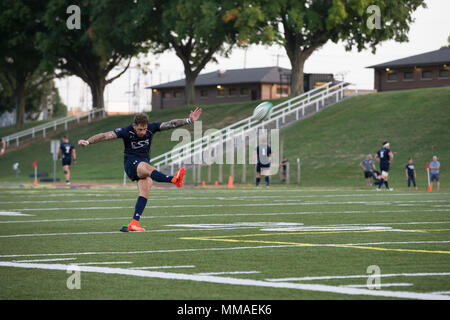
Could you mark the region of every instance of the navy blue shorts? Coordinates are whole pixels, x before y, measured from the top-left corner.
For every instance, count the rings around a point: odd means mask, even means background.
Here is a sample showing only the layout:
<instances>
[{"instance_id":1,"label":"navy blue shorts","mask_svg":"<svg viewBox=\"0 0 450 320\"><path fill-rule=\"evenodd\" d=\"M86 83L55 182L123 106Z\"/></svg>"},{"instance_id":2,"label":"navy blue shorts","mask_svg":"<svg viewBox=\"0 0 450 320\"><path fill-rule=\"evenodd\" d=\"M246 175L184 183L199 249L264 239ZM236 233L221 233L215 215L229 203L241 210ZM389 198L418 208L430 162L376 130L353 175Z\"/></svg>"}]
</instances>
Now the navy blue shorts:
<instances>
[{"instance_id":1,"label":"navy blue shorts","mask_svg":"<svg viewBox=\"0 0 450 320\"><path fill-rule=\"evenodd\" d=\"M135 157L129 156L124 159L124 169L128 177L129 177L131 181L136 181L140 179L137 174L137 168L140 162L144 162L148 163L150 162L146 159Z\"/></svg>"},{"instance_id":2,"label":"navy blue shorts","mask_svg":"<svg viewBox=\"0 0 450 320\"><path fill-rule=\"evenodd\" d=\"M64 159L63 157L62 162L62 166L71 165L71 160L70 158L68 159Z\"/></svg>"},{"instance_id":3,"label":"navy blue shorts","mask_svg":"<svg viewBox=\"0 0 450 320\"><path fill-rule=\"evenodd\" d=\"M256 167L256 171L257 173L261 173L261 170L266 170L270 169L270 164L263 164L258 162Z\"/></svg>"}]
</instances>

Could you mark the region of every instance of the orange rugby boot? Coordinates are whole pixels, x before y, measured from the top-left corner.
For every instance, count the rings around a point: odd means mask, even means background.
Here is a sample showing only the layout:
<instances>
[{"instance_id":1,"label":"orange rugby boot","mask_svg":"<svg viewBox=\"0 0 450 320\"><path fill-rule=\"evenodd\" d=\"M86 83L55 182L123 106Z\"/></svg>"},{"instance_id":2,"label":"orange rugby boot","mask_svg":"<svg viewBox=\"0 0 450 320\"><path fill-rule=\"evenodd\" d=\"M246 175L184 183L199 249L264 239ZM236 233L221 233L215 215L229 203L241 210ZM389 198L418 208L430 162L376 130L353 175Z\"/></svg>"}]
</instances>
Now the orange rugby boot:
<instances>
[{"instance_id":1,"label":"orange rugby boot","mask_svg":"<svg viewBox=\"0 0 450 320\"><path fill-rule=\"evenodd\" d=\"M132 220L128 226L128 230L131 231L141 232L145 232L145 229L140 226L138 220L132 219Z\"/></svg>"},{"instance_id":2,"label":"orange rugby boot","mask_svg":"<svg viewBox=\"0 0 450 320\"><path fill-rule=\"evenodd\" d=\"M183 166L176 174L174 177L173 177L171 182L173 183L178 187L182 187L183 185L183 179L185 174L185 170Z\"/></svg>"}]
</instances>

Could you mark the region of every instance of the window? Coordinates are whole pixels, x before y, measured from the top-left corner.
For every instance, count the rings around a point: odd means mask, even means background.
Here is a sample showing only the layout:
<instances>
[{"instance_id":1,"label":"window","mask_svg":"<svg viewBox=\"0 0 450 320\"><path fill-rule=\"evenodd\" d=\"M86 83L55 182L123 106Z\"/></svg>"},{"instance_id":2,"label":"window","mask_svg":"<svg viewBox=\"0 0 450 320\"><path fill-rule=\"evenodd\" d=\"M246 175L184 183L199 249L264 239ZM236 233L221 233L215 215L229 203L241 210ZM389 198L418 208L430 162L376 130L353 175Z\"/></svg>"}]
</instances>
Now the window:
<instances>
[{"instance_id":1,"label":"window","mask_svg":"<svg viewBox=\"0 0 450 320\"><path fill-rule=\"evenodd\" d=\"M200 92L200 96L203 97L207 97L208 95L208 90L206 89L201 89Z\"/></svg>"},{"instance_id":2,"label":"window","mask_svg":"<svg viewBox=\"0 0 450 320\"><path fill-rule=\"evenodd\" d=\"M278 95L279 94L286 94L287 96L288 92L288 88L284 87L277 87L276 91Z\"/></svg>"},{"instance_id":3,"label":"window","mask_svg":"<svg viewBox=\"0 0 450 320\"><path fill-rule=\"evenodd\" d=\"M403 80L406 81L413 81L414 79L414 73L411 71L406 71L408 72L404 72L403 76Z\"/></svg>"},{"instance_id":4,"label":"window","mask_svg":"<svg viewBox=\"0 0 450 320\"><path fill-rule=\"evenodd\" d=\"M181 98L181 91L174 91L173 94L174 98Z\"/></svg>"},{"instance_id":5,"label":"window","mask_svg":"<svg viewBox=\"0 0 450 320\"><path fill-rule=\"evenodd\" d=\"M240 88L240 95L243 96L247 96L249 93L249 89L247 88Z\"/></svg>"},{"instance_id":6,"label":"window","mask_svg":"<svg viewBox=\"0 0 450 320\"><path fill-rule=\"evenodd\" d=\"M388 73L387 78L388 81L397 81L397 73Z\"/></svg>"},{"instance_id":7,"label":"window","mask_svg":"<svg viewBox=\"0 0 450 320\"><path fill-rule=\"evenodd\" d=\"M439 78L449 78L449 70L444 69L440 69L442 70L439 70Z\"/></svg>"},{"instance_id":8,"label":"window","mask_svg":"<svg viewBox=\"0 0 450 320\"><path fill-rule=\"evenodd\" d=\"M217 87L217 96L222 97L226 96L225 95L225 90L224 88L220 86L221 87Z\"/></svg>"},{"instance_id":9,"label":"window","mask_svg":"<svg viewBox=\"0 0 450 320\"><path fill-rule=\"evenodd\" d=\"M167 99L170 98L171 95L170 92L163 92L163 98Z\"/></svg>"},{"instance_id":10,"label":"window","mask_svg":"<svg viewBox=\"0 0 450 320\"><path fill-rule=\"evenodd\" d=\"M431 80L432 78L432 71L422 71L422 80Z\"/></svg>"},{"instance_id":11,"label":"window","mask_svg":"<svg viewBox=\"0 0 450 320\"><path fill-rule=\"evenodd\" d=\"M229 96L236 96L237 94L237 89L235 88L229 88Z\"/></svg>"}]
</instances>

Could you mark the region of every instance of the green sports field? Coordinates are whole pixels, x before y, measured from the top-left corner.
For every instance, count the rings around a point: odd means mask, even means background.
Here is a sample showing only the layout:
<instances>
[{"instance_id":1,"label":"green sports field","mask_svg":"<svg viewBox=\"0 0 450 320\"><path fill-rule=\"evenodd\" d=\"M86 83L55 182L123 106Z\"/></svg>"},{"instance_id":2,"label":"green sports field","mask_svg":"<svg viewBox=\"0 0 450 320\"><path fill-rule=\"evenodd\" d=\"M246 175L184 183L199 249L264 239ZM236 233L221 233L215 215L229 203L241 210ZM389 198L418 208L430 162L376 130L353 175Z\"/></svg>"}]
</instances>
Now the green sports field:
<instances>
[{"instance_id":1,"label":"green sports field","mask_svg":"<svg viewBox=\"0 0 450 320\"><path fill-rule=\"evenodd\" d=\"M148 230L144 233L120 232L120 227L130 221L137 195L135 188L31 188L1 188L0 193L0 299L193 299L248 300L271 299L277 300L322 299L450 299L450 193L408 191L378 192L372 189L297 188L286 186L275 186L268 188L241 187L232 189L218 188L154 188L140 224Z\"/></svg>"}]
</instances>

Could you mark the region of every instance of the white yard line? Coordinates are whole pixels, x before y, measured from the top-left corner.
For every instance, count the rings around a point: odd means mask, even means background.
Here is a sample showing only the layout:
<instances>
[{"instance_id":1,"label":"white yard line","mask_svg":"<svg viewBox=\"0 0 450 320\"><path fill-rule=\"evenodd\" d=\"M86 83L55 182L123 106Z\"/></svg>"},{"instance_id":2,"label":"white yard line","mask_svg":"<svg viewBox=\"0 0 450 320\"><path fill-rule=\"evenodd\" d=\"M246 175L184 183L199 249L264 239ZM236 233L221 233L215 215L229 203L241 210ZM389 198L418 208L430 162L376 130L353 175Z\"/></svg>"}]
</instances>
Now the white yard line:
<instances>
[{"instance_id":1,"label":"white yard line","mask_svg":"<svg viewBox=\"0 0 450 320\"><path fill-rule=\"evenodd\" d=\"M410 292L362 289L315 284L301 284L280 282L273 282L257 280L212 276L208 276L174 273L170 273L155 271L137 270L117 268L99 267L79 266L79 271L106 274L115 274L141 277L176 280L187 280L191 281L232 285L239 285L257 287L281 288L310 291L352 295L374 296L410 299L437 300L449 300L450 296L444 295ZM61 264L32 264L8 262L0 262L0 266L7 267L48 270L57 270L66 271L74 266Z\"/></svg>"},{"instance_id":2,"label":"white yard line","mask_svg":"<svg viewBox=\"0 0 450 320\"><path fill-rule=\"evenodd\" d=\"M8 211L0 211L0 216L33 216L35 215L26 214L19 212L12 211L14 212Z\"/></svg>"},{"instance_id":3,"label":"white yard line","mask_svg":"<svg viewBox=\"0 0 450 320\"><path fill-rule=\"evenodd\" d=\"M177 266L158 266L140 267L133 267L128 269L138 270L142 270L157 269L168 269L185 268L195 268L195 266L193 265L181 265Z\"/></svg>"},{"instance_id":4,"label":"white yard line","mask_svg":"<svg viewBox=\"0 0 450 320\"><path fill-rule=\"evenodd\" d=\"M376 285L378 287L392 287L409 286L413 286L413 284L411 283L381 283ZM362 284L360 285L340 285L340 287L355 288L368 288L368 285L366 284Z\"/></svg>"},{"instance_id":5,"label":"white yard line","mask_svg":"<svg viewBox=\"0 0 450 320\"><path fill-rule=\"evenodd\" d=\"M329 276L316 276L298 277L282 278L278 278L264 279L267 281L274 282L297 281L325 280L340 279L368 278L370 276L367 274L363 275L351 275ZM450 276L450 273L445 272L443 273L407 273L385 274L380 274L379 277L411 277L434 276Z\"/></svg>"},{"instance_id":6,"label":"white yard line","mask_svg":"<svg viewBox=\"0 0 450 320\"><path fill-rule=\"evenodd\" d=\"M77 265L79 266L84 265L105 265L122 264L131 264L134 262L126 261L117 261L113 262L92 262L78 263L74 263L70 265Z\"/></svg>"},{"instance_id":7,"label":"white yard line","mask_svg":"<svg viewBox=\"0 0 450 320\"><path fill-rule=\"evenodd\" d=\"M78 258L58 258L54 259L44 259L26 260L14 260L13 262L21 263L30 262L49 262L62 261L66 261L75 260Z\"/></svg>"},{"instance_id":8,"label":"white yard line","mask_svg":"<svg viewBox=\"0 0 450 320\"><path fill-rule=\"evenodd\" d=\"M261 272L259 271L230 271L228 272L213 272L197 273L194 275L225 275L242 274L256 274Z\"/></svg>"},{"instance_id":9,"label":"white yard line","mask_svg":"<svg viewBox=\"0 0 450 320\"><path fill-rule=\"evenodd\" d=\"M234 247L212 248L203 248L181 249L157 250L133 251L118 251L96 252L88 252L66 253L45 253L23 254L10 254L0 255L0 258L33 257L61 256L74 256L97 255L114 255L121 254L119 255L130 254L146 254L163 253L186 252L213 251L241 250L265 249L278 248L283 248L300 247L297 245L270 245L268 246L250 246Z\"/></svg>"}]
</instances>

